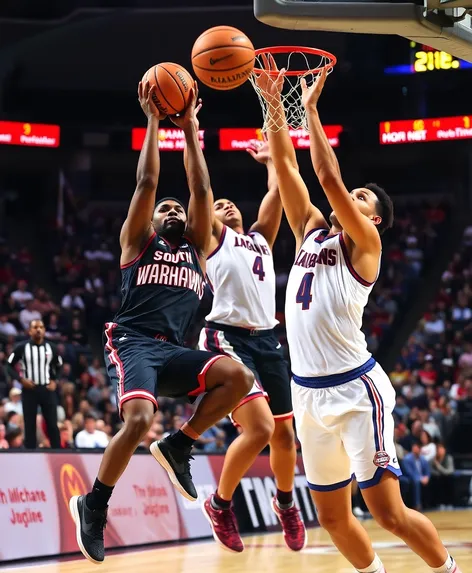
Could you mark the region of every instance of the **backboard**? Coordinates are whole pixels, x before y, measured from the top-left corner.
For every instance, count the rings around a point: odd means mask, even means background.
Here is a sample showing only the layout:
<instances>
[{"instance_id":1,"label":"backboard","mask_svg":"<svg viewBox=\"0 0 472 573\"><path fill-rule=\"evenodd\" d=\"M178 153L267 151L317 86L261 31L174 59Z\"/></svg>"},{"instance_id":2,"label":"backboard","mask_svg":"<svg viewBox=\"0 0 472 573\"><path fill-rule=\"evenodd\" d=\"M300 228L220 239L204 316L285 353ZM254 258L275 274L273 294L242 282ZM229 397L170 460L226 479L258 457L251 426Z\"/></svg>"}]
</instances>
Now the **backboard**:
<instances>
[{"instance_id":1,"label":"backboard","mask_svg":"<svg viewBox=\"0 0 472 573\"><path fill-rule=\"evenodd\" d=\"M257 19L271 26L296 30L313 30L358 33L399 35L448 53L472 63L472 0L419 0L413 1L391 0L346 0L342 2L329 0L254 0L254 12Z\"/></svg>"}]
</instances>

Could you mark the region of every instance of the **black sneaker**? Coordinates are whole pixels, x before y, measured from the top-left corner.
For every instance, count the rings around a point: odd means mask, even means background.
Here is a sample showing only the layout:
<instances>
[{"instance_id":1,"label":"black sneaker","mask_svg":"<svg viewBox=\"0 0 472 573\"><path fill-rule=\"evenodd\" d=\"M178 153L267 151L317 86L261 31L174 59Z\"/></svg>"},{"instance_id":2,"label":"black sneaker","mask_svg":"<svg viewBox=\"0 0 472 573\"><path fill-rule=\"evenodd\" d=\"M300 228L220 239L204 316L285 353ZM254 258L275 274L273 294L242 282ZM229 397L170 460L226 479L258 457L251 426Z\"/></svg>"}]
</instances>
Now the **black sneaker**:
<instances>
[{"instance_id":1,"label":"black sneaker","mask_svg":"<svg viewBox=\"0 0 472 573\"><path fill-rule=\"evenodd\" d=\"M101 564L104 560L104 537L103 532L107 522L107 509L103 510L90 510L86 505L86 495L70 497L69 505L70 511L73 519L76 525L76 537L78 545L83 555L90 561L95 564Z\"/></svg>"},{"instance_id":2,"label":"black sneaker","mask_svg":"<svg viewBox=\"0 0 472 573\"><path fill-rule=\"evenodd\" d=\"M150 447L150 451L154 457L167 472L171 481L179 492L187 499L191 501L196 501L198 496L190 471L190 460L195 459L190 455L191 449L183 450L177 449L170 445L165 438L162 440L153 442Z\"/></svg>"}]
</instances>

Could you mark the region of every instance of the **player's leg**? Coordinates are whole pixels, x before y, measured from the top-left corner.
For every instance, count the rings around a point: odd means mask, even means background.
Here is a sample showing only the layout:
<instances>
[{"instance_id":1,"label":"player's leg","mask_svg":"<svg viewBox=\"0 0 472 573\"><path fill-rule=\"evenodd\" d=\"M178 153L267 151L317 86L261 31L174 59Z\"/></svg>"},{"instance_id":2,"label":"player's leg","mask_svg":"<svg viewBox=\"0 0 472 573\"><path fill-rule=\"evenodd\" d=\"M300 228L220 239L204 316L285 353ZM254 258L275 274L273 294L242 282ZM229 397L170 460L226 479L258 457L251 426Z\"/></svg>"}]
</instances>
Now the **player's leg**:
<instances>
[{"instance_id":1,"label":"player's leg","mask_svg":"<svg viewBox=\"0 0 472 573\"><path fill-rule=\"evenodd\" d=\"M150 451L158 462L166 469L172 482L182 495L194 502L197 498L197 493L190 474L191 450L195 442L203 432L218 422L233 410L252 387L254 376L245 366L223 355L174 347L173 351L168 353L168 359L158 384L159 395L172 397L185 396L195 397L205 394L199 403L194 414L184 426L174 434L150 445Z\"/></svg>"},{"instance_id":2,"label":"player's leg","mask_svg":"<svg viewBox=\"0 0 472 573\"><path fill-rule=\"evenodd\" d=\"M270 442L270 463L277 487L277 492L272 502L272 506L283 528L285 542L291 550L298 551L306 547L307 535L299 510L294 504L293 493L295 470L297 459L293 421L293 411L289 376L288 369L281 346L275 335L261 337L250 341L254 349L254 354L262 385L269 395L269 405L275 421L275 429Z\"/></svg>"},{"instance_id":3,"label":"player's leg","mask_svg":"<svg viewBox=\"0 0 472 573\"><path fill-rule=\"evenodd\" d=\"M424 515L405 506L402 499L398 479L391 473L387 471L382 476L381 480L377 485L362 490L365 501L370 512L379 525L403 540L406 544L426 562L432 570L438 573L460 573L459 569L439 538L439 534L430 520Z\"/></svg>"},{"instance_id":4,"label":"player's leg","mask_svg":"<svg viewBox=\"0 0 472 573\"><path fill-rule=\"evenodd\" d=\"M224 464L216 493L208 498L204 504L203 510L213 530L213 534L216 541L225 548L235 552L243 552L244 546L238 531L236 518L231 508L231 504L234 493L238 485L259 454L269 442L274 430L274 421L265 395L261 392L260 387L255 385L253 391L233 413L232 418L242 431L236 439L231 443L225 456Z\"/></svg>"},{"instance_id":5,"label":"player's leg","mask_svg":"<svg viewBox=\"0 0 472 573\"><path fill-rule=\"evenodd\" d=\"M342 411L343 405L333 397L332 388L324 389L316 389L302 387L292 382L292 396L297 432L302 448L303 459L308 483L315 506L320 524L329 534L337 548L356 569L368 573L384 573L384 569L373 549L367 533L352 513L351 498L351 474L350 461L342 443L337 422L332 415L333 404ZM330 424L326 426L323 410L330 413ZM345 408L350 407L346 402Z\"/></svg>"},{"instance_id":6,"label":"player's leg","mask_svg":"<svg viewBox=\"0 0 472 573\"><path fill-rule=\"evenodd\" d=\"M366 504L370 512L379 525L404 540L435 572L460 572L442 543L436 530L430 520L423 515L406 507L402 500L398 478L400 473L394 442L394 422L392 414L395 403L395 392L387 376L378 364L359 380L351 383L352 387L358 387L356 412L352 413L343 425L343 439Z\"/></svg>"},{"instance_id":7,"label":"player's leg","mask_svg":"<svg viewBox=\"0 0 472 573\"><path fill-rule=\"evenodd\" d=\"M108 504L115 485L126 468L133 454L152 424L153 416L157 406L155 395L157 359L155 341L126 334L113 325L109 325L106 331L105 359L110 380L116 383L118 402L121 416L124 422L123 427L112 439L105 450L93 488L87 495L75 496L70 499L70 510L76 525L76 535L79 548L87 559L94 563L101 563L104 559L104 545L103 532L106 522Z\"/></svg>"}]
</instances>

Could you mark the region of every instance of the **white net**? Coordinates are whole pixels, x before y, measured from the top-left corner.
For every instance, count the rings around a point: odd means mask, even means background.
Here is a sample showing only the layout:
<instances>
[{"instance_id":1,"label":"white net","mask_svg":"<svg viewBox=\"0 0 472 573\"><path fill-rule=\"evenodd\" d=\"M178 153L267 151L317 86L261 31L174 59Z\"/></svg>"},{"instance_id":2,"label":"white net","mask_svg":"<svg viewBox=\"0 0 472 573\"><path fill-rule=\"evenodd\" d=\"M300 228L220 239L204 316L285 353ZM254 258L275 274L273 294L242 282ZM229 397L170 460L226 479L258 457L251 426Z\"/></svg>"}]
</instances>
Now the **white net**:
<instances>
[{"instance_id":1,"label":"white net","mask_svg":"<svg viewBox=\"0 0 472 573\"><path fill-rule=\"evenodd\" d=\"M256 55L255 69L249 79L257 94L262 109L264 122L262 128L263 132L272 131L278 131L286 127L294 129L303 129L308 130L306 111L302 103L302 96L301 79L304 78L309 86L313 83L323 68L328 66L328 74L333 70L332 64L335 60L334 56L325 53L315 54L305 52L302 47L300 50L282 53L263 53ZM285 68L286 72L297 70L295 75L285 74L281 91L275 96L270 94L272 85L276 83L277 75L275 65L278 70ZM269 62L272 62L270 75L261 70L266 70ZM280 102L283 107L283 112L280 106Z\"/></svg>"}]
</instances>

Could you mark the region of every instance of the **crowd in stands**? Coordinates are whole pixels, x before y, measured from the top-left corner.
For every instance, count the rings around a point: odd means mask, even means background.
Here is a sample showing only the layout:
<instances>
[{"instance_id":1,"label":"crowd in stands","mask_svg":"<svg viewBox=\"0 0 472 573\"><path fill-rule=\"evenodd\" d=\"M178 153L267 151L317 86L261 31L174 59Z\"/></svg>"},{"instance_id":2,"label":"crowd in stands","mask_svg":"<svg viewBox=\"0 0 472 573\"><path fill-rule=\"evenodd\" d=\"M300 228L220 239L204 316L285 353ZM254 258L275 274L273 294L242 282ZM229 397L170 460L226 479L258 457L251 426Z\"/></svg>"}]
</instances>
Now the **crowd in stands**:
<instances>
[{"instance_id":1,"label":"crowd in stands","mask_svg":"<svg viewBox=\"0 0 472 573\"><path fill-rule=\"evenodd\" d=\"M92 215L69 217L52 242L49 285L54 285L54 296L35 280L32 270L32 255L27 247L14 251L3 239L0 249L0 448L22 448L21 385L8 377L4 364L15 343L28 337L28 325L32 319L42 318L46 327L46 338L57 344L64 363L58 382L58 415L62 448L103 448L121 425L114 392L109 382L98 345L91 347L89 333L100 333L105 322L111 320L120 304L119 231L123 217L96 212ZM472 226L466 232L462 250L456 254L444 274L437 298L407 342L390 377L398 396L395 410L397 451L405 474L412 484L413 505L419 507L427 503L451 504L444 485L455 471L451 453L461 449L459 425L472 423ZM438 236L446 222L447 208L442 206L410 205L396 208L395 227L385 235L381 277L375 287L365 314L364 328L370 350L375 353L398 317L404 312L412 286L432 257ZM177 430L192 415L192 407L184 401L161 398L153 425L142 444L143 448L170 432ZM286 347L283 307L286 283L293 255L293 244L287 227L283 226L275 250L277 281L277 317L280 321L279 338ZM202 436L196 447L203 452L224 452L237 432L226 418ZM193 345L211 300L205 297L198 320L189 336L188 344ZM48 447L48 440L42 419L38 414L38 447ZM421 494L423 489L428 489L428 503Z\"/></svg>"},{"instance_id":2,"label":"crowd in stands","mask_svg":"<svg viewBox=\"0 0 472 573\"><path fill-rule=\"evenodd\" d=\"M395 433L398 457L405 475L410 481L413 503L417 507L432 505L452 505L454 489L450 484L455 472L453 455L472 453L470 438L472 430L472 225L465 230L461 249L453 257L443 275L436 297L403 348L394 369L389 375L398 395L394 412L396 422Z\"/></svg>"}]
</instances>

